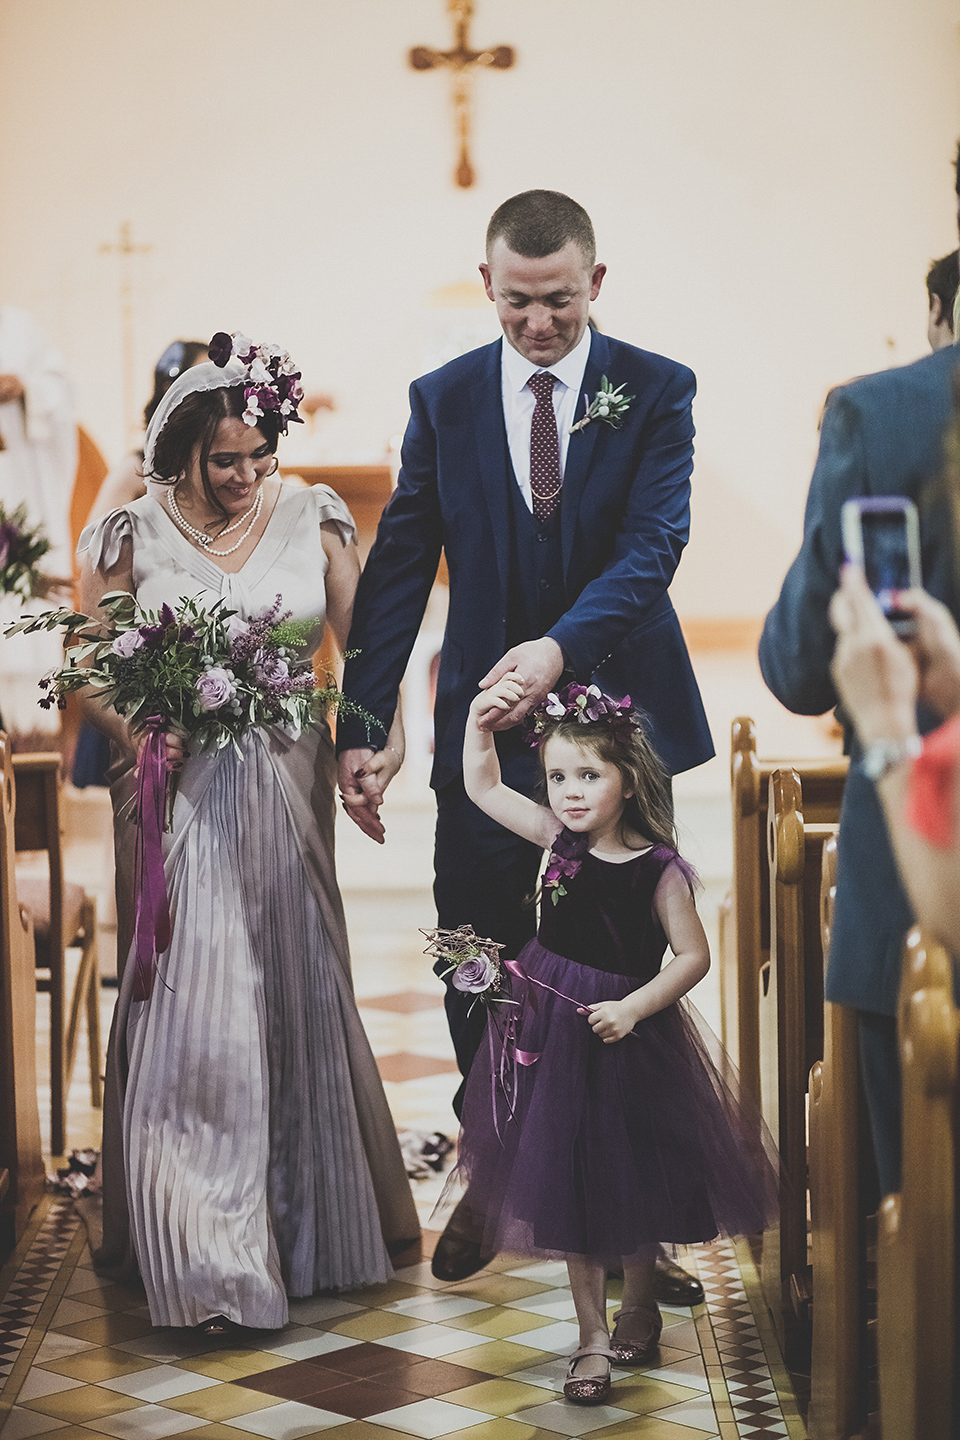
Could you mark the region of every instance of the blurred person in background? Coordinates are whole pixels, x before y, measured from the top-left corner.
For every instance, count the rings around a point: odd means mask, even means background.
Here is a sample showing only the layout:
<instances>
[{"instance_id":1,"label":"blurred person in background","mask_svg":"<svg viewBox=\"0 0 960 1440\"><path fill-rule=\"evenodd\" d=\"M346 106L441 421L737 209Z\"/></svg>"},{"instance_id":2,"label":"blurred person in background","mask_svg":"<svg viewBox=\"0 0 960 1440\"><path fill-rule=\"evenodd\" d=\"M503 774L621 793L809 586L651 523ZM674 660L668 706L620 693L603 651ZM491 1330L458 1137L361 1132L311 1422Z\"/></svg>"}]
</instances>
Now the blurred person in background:
<instances>
[{"instance_id":1,"label":"blurred person in background","mask_svg":"<svg viewBox=\"0 0 960 1440\"><path fill-rule=\"evenodd\" d=\"M760 669L771 692L793 713L820 715L836 706L839 698L831 668L836 640L828 612L844 559L840 515L845 500L866 496L907 496L919 505L924 586L960 616L955 582L951 518L941 480L944 470L944 438L954 416L952 384L960 354L950 345L911 364L861 377L830 392L822 421L819 452L808 494L802 546L785 578L778 601L766 619L759 650ZM903 941L915 919L886 832L875 784L879 774L864 756L855 732L846 735L851 758L838 837L838 874L836 908L826 975L825 998L857 1011L861 1062L881 1194L898 1190L900 1181L900 1068L896 1022ZM922 732L933 729L940 718L920 705L913 726ZM960 209L960 146L953 179Z\"/></svg>"},{"instance_id":2,"label":"blurred person in background","mask_svg":"<svg viewBox=\"0 0 960 1440\"><path fill-rule=\"evenodd\" d=\"M960 956L960 733L960 632L948 608L921 589L902 592L896 599L897 609L915 617L916 635L906 644L899 639L881 611L859 567L846 566L829 614L838 638L832 666L833 679L865 753L873 752L883 760L875 781L899 870L917 920L955 956ZM960 374L955 379L956 412L945 440L947 490L952 513L955 572L960 579ZM918 706L944 722L920 739L917 723Z\"/></svg>"},{"instance_id":3,"label":"blurred person in background","mask_svg":"<svg viewBox=\"0 0 960 1440\"><path fill-rule=\"evenodd\" d=\"M42 565L50 576L70 576L72 569L69 510L77 466L77 419L73 386L61 354L51 345L27 311L0 303L0 501L8 514L24 504L29 525L42 527L52 547ZM59 638L51 633L0 639L0 710L5 728L24 737L36 732L57 733L60 723L58 712L39 709L37 681L60 661L62 650ZM0 621L10 622L17 619L22 605L15 595L0 596Z\"/></svg>"},{"instance_id":4,"label":"blurred person in background","mask_svg":"<svg viewBox=\"0 0 960 1440\"><path fill-rule=\"evenodd\" d=\"M958 268L958 249L931 263L926 278L926 285L928 297L928 319L927 336L932 350L937 351L955 342L954 315L960 272Z\"/></svg>"}]
</instances>

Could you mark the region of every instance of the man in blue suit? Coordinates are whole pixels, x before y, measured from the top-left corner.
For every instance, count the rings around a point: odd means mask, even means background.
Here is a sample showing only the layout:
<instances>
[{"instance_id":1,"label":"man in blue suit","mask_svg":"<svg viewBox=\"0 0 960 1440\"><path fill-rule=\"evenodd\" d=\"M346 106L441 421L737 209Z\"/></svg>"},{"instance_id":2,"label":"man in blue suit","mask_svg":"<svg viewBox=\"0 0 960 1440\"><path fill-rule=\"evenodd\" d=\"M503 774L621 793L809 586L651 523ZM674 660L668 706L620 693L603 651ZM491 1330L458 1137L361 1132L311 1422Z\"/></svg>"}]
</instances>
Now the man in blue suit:
<instances>
[{"instance_id":1,"label":"man in blue suit","mask_svg":"<svg viewBox=\"0 0 960 1440\"><path fill-rule=\"evenodd\" d=\"M949 346L906 366L862 377L831 392L823 415L819 452L808 495L802 546L785 579L779 599L766 620L758 654L766 684L790 711L817 716L838 704L830 673L835 638L827 614L843 559L839 509L851 497L894 495L910 496L920 508L923 587L950 607L960 621L960 600L954 587L950 516L939 481L943 465L943 434L953 411L951 388L958 362L957 346ZM898 874L873 780L865 771L852 730L847 730L852 759L839 830L837 898L826 982L826 999L858 1010L861 1060L881 1190L884 1195L900 1187L900 1098L896 1016L903 939L914 920ZM937 716L920 714L917 721L923 733L938 723ZM890 750L889 763L904 763L908 757ZM957 191L960 198L960 157L958 153Z\"/></svg>"},{"instance_id":2,"label":"man in blue suit","mask_svg":"<svg viewBox=\"0 0 960 1440\"><path fill-rule=\"evenodd\" d=\"M588 329L589 304L599 293L606 266L596 263L593 227L583 207L556 191L532 190L504 202L491 218L481 273L506 337L461 357L413 383L398 486L384 513L358 589L349 646L360 653L346 665L344 689L387 728L443 550L450 578L449 614L441 653L435 712L435 756L432 779L438 802L434 893L441 927L468 923L515 955L535 930L535 913L528 900L535 887L541 852L485 817L463 794L461 755L468 706L478 690L513 669L525 679L526 697L499 725L498 750L506 784L533 794L538 763L517 726L565 675L631 698L647 715L653 741L672 774L697 766L714 753L700 696L668 589L688 535L695 381L690 369ZM339 722L340 783L348 813L374 838L383 839L378 808L400 757L370 750L362 724L347 718ZM482 1006L468 1016L465 997L448 987L448 1017L461 1071L466 1074L484 1031ZM605 379L629 401L619 426L599 417L579 425Z\"/></svg>"}]
</instances>

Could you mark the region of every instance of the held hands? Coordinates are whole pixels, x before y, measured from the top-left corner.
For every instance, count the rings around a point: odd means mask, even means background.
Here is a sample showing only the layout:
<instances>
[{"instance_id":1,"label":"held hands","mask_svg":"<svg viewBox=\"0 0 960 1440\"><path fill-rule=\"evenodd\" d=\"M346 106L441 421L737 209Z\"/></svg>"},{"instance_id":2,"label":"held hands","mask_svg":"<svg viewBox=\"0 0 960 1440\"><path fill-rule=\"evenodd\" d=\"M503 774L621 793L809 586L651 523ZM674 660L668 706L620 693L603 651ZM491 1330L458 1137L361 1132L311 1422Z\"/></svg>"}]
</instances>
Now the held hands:
<instances>
[{"instance_id":1,"label":"held hands","mask_svg":"<svg viewBox=\"0 0 960 1440\"><path fill-rule=\"evenodd\" d=\"M524 685L521 675L516 671L510 671L478 693L470 707L470 715L479 729L488 731L503 728L497 722L516 708L524 698Z\"/></svg>"},{"instance_id":2,"label":"held hands","mask_svg":"<svg viewBox=\"0 0 960 1440\"><path fill-rule=\"evenodd\" d=\"M578 1010L579 1014L586 1015L593 1032L607 1044L611 1044L621 1040L632 1031L638 1020L645 1017L637 1013L636 1003L630 1003L633 997L624 1000L603 1002Z\"/></svg>"},{"instance_id":3,"label":"held hands","mask_svg":"<svg viewBox=\"0 0 960 1440\"><path fill-rule=\"evenodd\" d=\"M481 690L488 690L508 675L517 674L523 687L523 695L505 709L499 708L497 715L491 709L478 724L482 730L505 730L518 724L536 707L555 686L564 669L563 653L556 641L547 636L538 640L527 641L512 647L479 683Z\"/></svg>"},{"instance_id":4,"label":"held hands","mask_svg":"<svg viewBox=\"0 0 960 1440\"><path fill-rule=\"evenodd\" d=\"M385 828L378 814L387 787L400 768L403 758L394 747L387 746L375 752L369 747L351 749L341 753L338 764L338 780L344 810L363 832L379 844L384 844Z\"/></svg>"}]
</instances>

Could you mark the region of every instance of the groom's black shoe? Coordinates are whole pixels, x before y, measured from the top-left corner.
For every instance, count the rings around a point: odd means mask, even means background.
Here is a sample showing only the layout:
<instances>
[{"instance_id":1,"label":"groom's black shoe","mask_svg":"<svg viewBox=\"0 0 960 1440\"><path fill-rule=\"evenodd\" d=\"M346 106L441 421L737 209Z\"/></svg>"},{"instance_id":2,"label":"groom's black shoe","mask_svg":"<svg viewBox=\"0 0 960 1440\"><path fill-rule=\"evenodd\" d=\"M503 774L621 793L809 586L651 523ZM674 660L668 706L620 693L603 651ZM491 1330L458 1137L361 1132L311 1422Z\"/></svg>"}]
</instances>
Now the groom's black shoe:
<instances>
[{"instance_id":1,"label":"groom's black shoe","mask_svg":"<svg viewBox=\"0 0 960 1440\"><path fill-rule=\"evenodd\" d=\"M482 1241L482 1228L475 1220L463 1199L458 1205L437 1244L431 1263L431 1271L435 1278L449 1282L456 1282L467 1278L486 1266L495 1258L495 1254L485 1252Z\"/></svg>"},{"instance_id":2,"label":"groom's black shoe","mask_svg":"<svg viewBox=\"0 0 960 1440\"><path fill-rule=\"evenodd\" d=\"M681 1306L692 1306L702 1303L704 1299L703 1287L698 1279L673 1262L661 1251L656 1258L653 1291L656 1302Z\"/></svg>"}]
</instances>

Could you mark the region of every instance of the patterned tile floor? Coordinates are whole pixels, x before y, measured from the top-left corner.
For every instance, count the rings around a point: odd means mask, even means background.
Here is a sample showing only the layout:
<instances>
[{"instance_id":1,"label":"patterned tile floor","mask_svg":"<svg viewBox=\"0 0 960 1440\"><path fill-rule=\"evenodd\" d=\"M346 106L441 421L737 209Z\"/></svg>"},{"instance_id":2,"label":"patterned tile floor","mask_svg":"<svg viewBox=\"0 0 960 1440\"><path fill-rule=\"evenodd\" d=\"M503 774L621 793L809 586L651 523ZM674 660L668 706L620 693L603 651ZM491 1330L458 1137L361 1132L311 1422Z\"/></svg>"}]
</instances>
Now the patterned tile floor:
<instances>
[{"instance_id":1,"label":"patterned tile floor","mask_svg":"<svg viewBox=\"0 0 960 1440\"><path fill-rule=\"evenodd\" d=\"M393 1282L348 1296L322 1296L294 1303L286 1330L254 1337L244 1346L151 1327L141 1292L108 1284L92 1272L84 1231L67 1200L49 1197L0 1278L0 1416L3 1440L50 1434L67 1440L92 1433L139 1440L176 1435L233 1440L252 1435L282 1440L318 1435L334 1440L398 1440L398 1436L482 1440L555 1440L559 1436L634 1437L640 1440L757 1440L805 1433L787 1396L769 1335L759 1333L749 1293L755 1279L748 1255L728 1245L698 1247L685 1257L703 1278L707 1303L693 1310L667 1309L661 1350L641 1371L617 1370L609 1406L571 1407L559 1394L568 1353L577 1343L565 1266L501 1256L489 1271L453 1287L434 1281L426 1261L399 1270Z\"/></svg>"}]
</instances>

